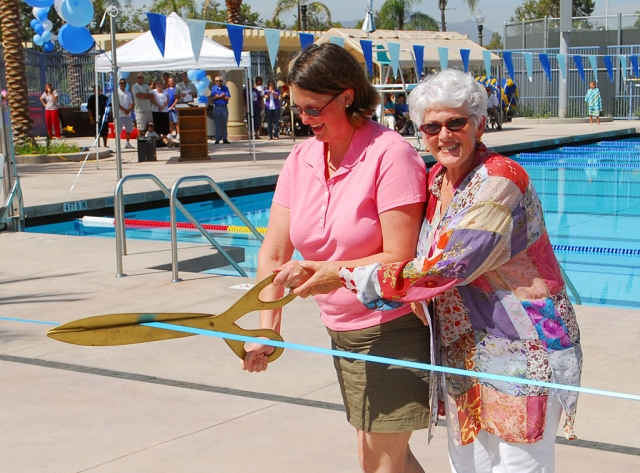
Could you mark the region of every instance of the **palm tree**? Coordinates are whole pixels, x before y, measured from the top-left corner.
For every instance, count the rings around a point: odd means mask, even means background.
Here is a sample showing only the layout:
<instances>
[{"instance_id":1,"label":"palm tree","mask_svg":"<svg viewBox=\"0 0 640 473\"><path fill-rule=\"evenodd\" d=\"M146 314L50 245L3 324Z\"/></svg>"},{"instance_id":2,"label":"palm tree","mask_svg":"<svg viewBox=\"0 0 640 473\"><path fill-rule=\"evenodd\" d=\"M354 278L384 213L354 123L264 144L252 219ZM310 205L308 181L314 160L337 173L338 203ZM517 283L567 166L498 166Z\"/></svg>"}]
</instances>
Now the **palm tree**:
<instances>
[{"instance_id":1,"label":"palm tree","mask_svg":"<svg viewBox=\"0 0 640 473\"><path fill-rule=\"evenodd\" d=\"M227 8L228 14L228 23L236 24L240 24L240 8L242 4L242 0L225 0Z\"/></svg>"},{"instance_id":2,"label":"palm tree","mask_svg":"<svg viewBox=\"0 0 640 473\"><path fill-rule=\"evenodd\" d=\"M153 2L150 11L156 13L161 13L167 15L174 12L183 17L189 17L194 18L197 14L197 5L195 0L153 0Z\"/></svg>"},{"instance_id":3,"label":"palm tree","mask_svg":"<svg viewBox=\"0 0 640 473\"><path fill-rule=\"evenodd\" d=\"M445 10L449 0L439 0L439 8L441 11L441 29L443 32L446 31ZM465 0L470 9L471 13L473 13L478 2L478 0Z\"/></svg>"},{"instance_id":4,"label":"palm tree","mask_svg":"<svg viewBox=\"0 0 640 473\"><path fill-rule=\"evenodd\" d=\"M297 10L297 28L299 32L301 29L300 8L300 4L299 0L278 0L271 22L279 22L279 18L282 13L294 10ZM331 25L331 13L329 8L324 3L318 2L310 2L308 6L309 10L317 12L324 12L327 18L327 24Z\"/></svg>"},{"instance_id":5,"label":"palm tree","mask_svg":"<svg viewBox=\"0 0 640 473\"><path fill-rule=\"evenodd\" d=\"M387 0L377 13L378 21L375 22L380 29L395 30L426 30L437 31L438 27L437 20L426 14L417 12L412 14L412 7L418 0Z\"/></svg>"},{"instance_id":6,"label":"palm tree","mask_svg":"<svg viewBox=\"0 0 640 473\"><path fill-rule=\"evenodd\" d=\"M30 118L27 80L25 72L24 53L21 35L20 0L0 0L0 12L2 35L3 40L6 81L14 140L17 145L33 140L33 126Z\"/></svg>"}]
</instances>

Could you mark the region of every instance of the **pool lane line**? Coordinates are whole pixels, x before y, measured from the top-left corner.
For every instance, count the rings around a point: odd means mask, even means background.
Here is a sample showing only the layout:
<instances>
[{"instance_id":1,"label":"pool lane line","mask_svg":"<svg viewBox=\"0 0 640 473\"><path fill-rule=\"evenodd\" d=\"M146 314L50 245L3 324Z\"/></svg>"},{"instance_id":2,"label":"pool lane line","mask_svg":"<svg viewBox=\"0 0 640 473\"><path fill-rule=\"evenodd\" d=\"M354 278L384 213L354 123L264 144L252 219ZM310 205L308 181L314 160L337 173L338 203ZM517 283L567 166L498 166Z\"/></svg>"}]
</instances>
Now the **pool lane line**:
<instances>
[{"instance_id":1,"label":"pool lane line","mask_svg":"<svg viewBox=\"0 0 640 473\"><path fill-rule=\"evenodd\" d=\"M616 255L625 256L640 256L640 249L609 248L603 247L574 246L569 245L552 245L552 250L560 252L589 253L595 253Z\"/></svg>"},{"instance_id":2,"label":"pool lane line","mask_svg":"<svg viewBox=\"0 0 640 473\"><path fill-rule=\"evenodd\" d=\"M570 391L636 401L640 401L640 395L630 394L555 383L467 370L411 361L341 351L312 346L291 343L221 332L207 330L158 322L149 322L142 325L168 330L233 340L237 341L248 342L333 356L405 367L417 369L444 373L517 384L525 384L552 389Z\"/></svg>"},{"instance_id":3,"label":"pool lane line","mask_svg":"<svg viewBox=\"0 0 640 473\"><path fill-rule=\"evenodd\" d=\"M133 373L59 362L0 354L0 361L18 363L52 369L56 369L124 380L141 382L156 385L180 388L267 401L341 412L345 412L344 406L340 404L297 397L274 394L189 382ZM640 457L640 448L582 439L568 440L562 436L556 436L556 444L635 456ZM440 417L438 421L438 427L446 427L446 418Z\"/></svg>"},{"instance_id":4,"label":"pool lane line","mask_svg":"<svg viewBox=\"0 0 640 473\"><path fill-rule=\"evenodd\" d=\"M222 332L213 331L159 322L147 322L140 325L180 332L245 342L249 342L313 353L399 366L476 378L518 384L524 384L553 389L577 392L636 401L640 401L640 395L630 394L541 381L467 370L411 361L341 351L312 346L246 336ZM14 319L0 316L0 320L34 323L52 325L60 325L53 322L32 321L25 319Z\"/></svg>"}]
</instances>

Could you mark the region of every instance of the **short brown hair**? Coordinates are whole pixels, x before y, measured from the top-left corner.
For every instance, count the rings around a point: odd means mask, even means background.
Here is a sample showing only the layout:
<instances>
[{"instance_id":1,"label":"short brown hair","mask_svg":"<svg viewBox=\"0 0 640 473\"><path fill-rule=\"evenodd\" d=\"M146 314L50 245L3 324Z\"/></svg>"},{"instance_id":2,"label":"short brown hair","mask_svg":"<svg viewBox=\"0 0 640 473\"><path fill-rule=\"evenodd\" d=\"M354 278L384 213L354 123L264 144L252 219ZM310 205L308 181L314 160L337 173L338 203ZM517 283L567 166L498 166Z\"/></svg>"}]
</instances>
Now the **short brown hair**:
<instances>
[{"instance_id":1,"label":"short brown hair","mask_svg":"<svg viewBox=\"0 0 640 473\"><path fill-rule=\"evenodd\" d=\"M319 45L314 44L306 48L290 62L287 83L308 91L314 93L325 95L336 95L347 89L352 89L354 93L354 100L346 110L350 121L354 128L359 128L374 111L380 99L378 94L365 75L364 70L354 57L342 47L331 43Z\"/></svg>"}]
</instances>

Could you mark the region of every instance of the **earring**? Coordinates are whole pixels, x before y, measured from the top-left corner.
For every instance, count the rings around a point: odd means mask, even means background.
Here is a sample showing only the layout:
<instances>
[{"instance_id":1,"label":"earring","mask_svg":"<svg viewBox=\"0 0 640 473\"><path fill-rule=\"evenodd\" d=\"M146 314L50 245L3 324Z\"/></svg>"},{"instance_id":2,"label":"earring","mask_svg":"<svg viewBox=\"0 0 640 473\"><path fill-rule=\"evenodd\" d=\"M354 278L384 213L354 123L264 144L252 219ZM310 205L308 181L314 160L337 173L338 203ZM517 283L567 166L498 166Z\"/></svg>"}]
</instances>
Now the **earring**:
<instances>
[{"instance_id":1,"label":"earring","mask_svg":"<svg viewBox=\"0 0 640 473\"><path fill-rule=\"evenodd\" d=\"M426 152L430 152L430 148L427 144L425 148Z\"/></svg>"},{"instance_id":2,"label":"earring","mask_svg":"<svg viewBox=\"0 0 640 473\"><path fill-rule=\"evenodd\" d=\"M482 138L480 137L478 137L476 141L478 144L482 142Z\"/></svg>"}]
</instances>

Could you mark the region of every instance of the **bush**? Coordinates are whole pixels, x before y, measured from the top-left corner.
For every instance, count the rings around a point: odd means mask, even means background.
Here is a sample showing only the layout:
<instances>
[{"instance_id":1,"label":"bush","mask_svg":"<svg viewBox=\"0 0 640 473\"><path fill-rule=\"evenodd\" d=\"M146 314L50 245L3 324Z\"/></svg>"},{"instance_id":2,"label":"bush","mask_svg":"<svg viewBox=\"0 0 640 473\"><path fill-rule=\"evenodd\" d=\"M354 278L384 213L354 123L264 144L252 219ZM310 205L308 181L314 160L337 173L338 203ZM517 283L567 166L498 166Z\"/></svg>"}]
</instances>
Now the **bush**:
<instances>
[{"instance_id":1,"label":"bush","mask_svg":"<svg viewBox=\"0 0 640 473\"><path fill-rule=\"evenodd\" d=\"M54 154L77 153L81 151L81 148L74 144L66 142L62 139L50 140L48 138L45 144L40 144L34 140L32 142L19 146L15 146L15 155L37 155Z\"/></svg>"}]
</instances>

